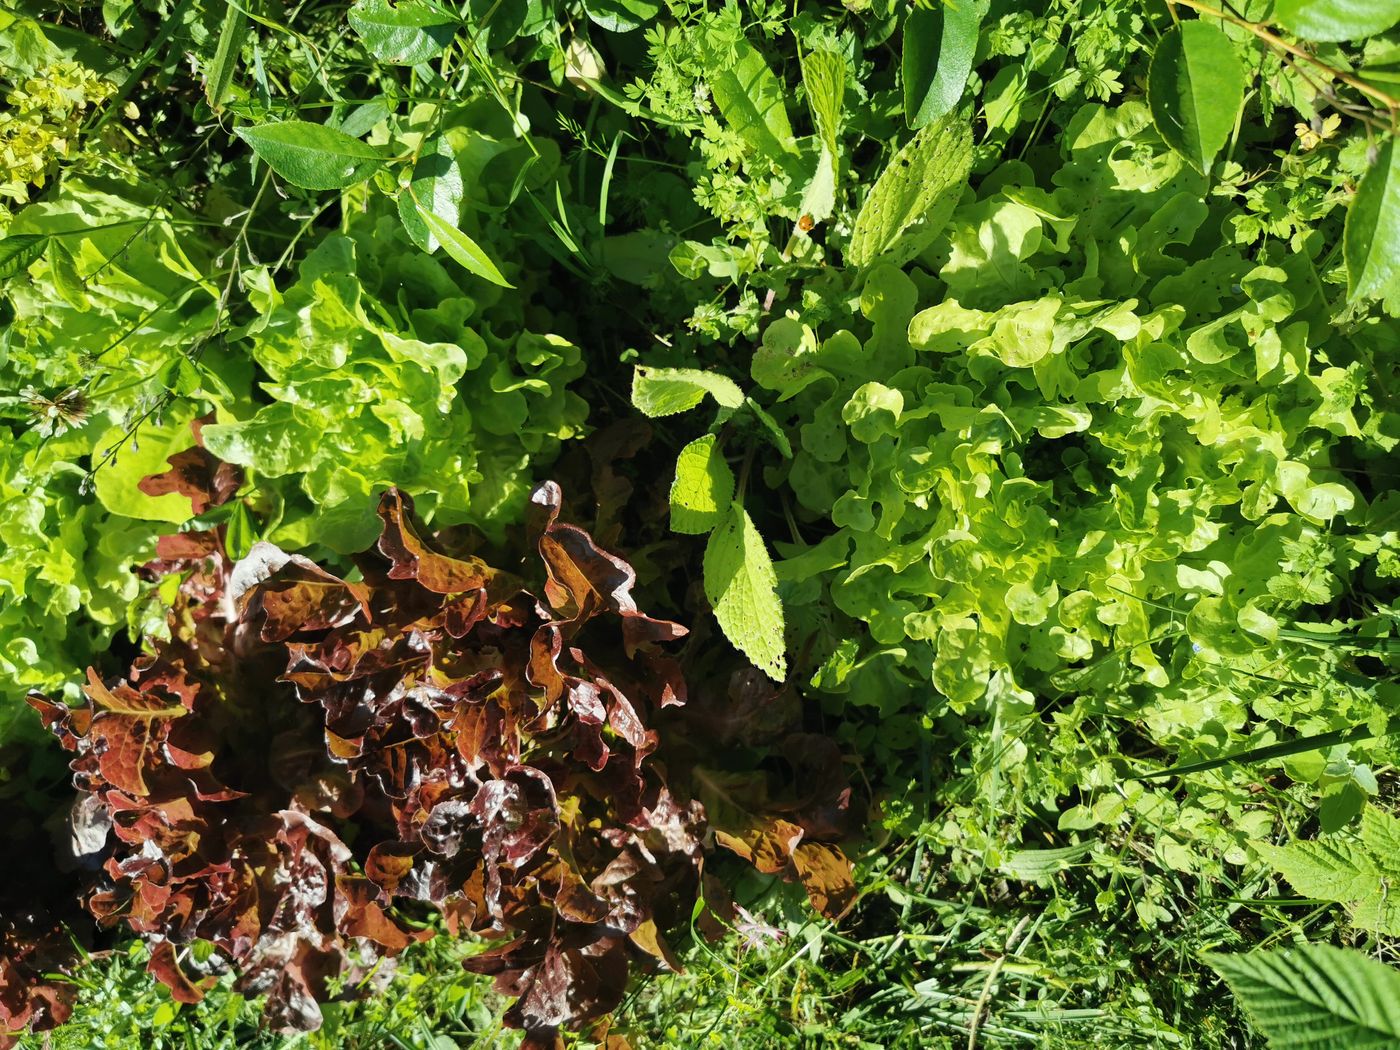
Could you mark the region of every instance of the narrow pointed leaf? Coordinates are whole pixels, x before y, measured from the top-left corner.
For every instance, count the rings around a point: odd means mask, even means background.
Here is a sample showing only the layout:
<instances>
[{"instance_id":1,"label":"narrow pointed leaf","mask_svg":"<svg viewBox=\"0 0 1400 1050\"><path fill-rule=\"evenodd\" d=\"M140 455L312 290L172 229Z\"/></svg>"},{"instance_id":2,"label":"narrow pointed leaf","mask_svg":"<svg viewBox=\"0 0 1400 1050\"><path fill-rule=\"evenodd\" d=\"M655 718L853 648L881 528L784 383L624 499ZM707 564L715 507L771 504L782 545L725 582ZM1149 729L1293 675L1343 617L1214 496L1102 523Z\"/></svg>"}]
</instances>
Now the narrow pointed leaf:
<instances>
[{"instance_id":1,"label":"narrow pointed leaf","mask_svg":"<svg viewBox=\"0 0 1400 1050\"><path fill-rule=\"evenodd\" d=\"M473 239L418 203L416 207L417 214L431 235L439 241L448 255L472 273L505 288L514 288L504 277L492 259Z\"/></svg>"}]
</instances>

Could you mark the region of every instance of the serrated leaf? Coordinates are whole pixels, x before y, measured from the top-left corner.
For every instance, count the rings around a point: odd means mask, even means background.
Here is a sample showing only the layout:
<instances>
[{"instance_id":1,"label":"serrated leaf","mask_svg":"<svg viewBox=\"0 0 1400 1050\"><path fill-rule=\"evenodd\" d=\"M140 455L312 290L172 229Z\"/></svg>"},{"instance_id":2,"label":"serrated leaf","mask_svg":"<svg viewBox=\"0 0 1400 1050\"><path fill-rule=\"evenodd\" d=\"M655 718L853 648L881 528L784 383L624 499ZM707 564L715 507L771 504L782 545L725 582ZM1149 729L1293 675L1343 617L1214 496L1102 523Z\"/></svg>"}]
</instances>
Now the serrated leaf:
<instances>
[{"instance_id":1,"label":"serrated leaf","mask_svg":"<svg viewBox=\"0 0 1400 1050\"><path fill-rule=\"evenodd\" d=\"M221 26L218 43L213 57L204 71L206 98L212 109L219 111L227 97L243 46L249 36L249 20L243 10L235 3L228 3Z\"/></svg>"},{"instance_id":2,"label":"serrated leaf","mask_svg":"<svg viewBox=\"0 0 1400 1050\"><path fill-rule=\"evenodd\" d=\"M977 45L980 26L989 6L988 0L952 0L939 8L916 8L910 11L905 23L901 68L906 120L911 128L918 129L956 108L966 87Z\"/></svg>"},{"instance_id":3,"label":"serrated leaf","mask_svg":"<svg viewBox=\"0 0 1400 1050\"><path fill-rule=\"evenodd\" d=\"M429 60L441 53L451 41L456 31L456 24L442 13L414 0L402 0L394 6L384 0L358 0L346 15L350 24L370 53L383 61L403 65L415 65Z\"/></svg>"},{"instance_id":4,"label":"serrated leaf","mask_svg":"<svg viewBox=\"0 0 1400 1050\"><path fill-rule=\"evenodd\" d=\"M15 234L0 240L0 279L12 277L26 270L29 265L44 255L47 246L48 236L36 234Z\"/></svg>"},{"instance_id":5,"label":"serrated leaf","mask_svg":"<svg viewBox=\"0 0 1400 1050\"><path fill-rule=\"evenodd\" d=\"M783 609L777 594L777 581L771 558L762 538L742 504L734 500L720 526L711 533L704 555L703 568L705 592L723 632L730 642L769 677L780 682L786 678L785 629Z\"/></svg>"},{"instance_id":6,"label":"serrated leaf","mask_svg":"<svg viewBox=\"0 0 1400 1050\"><path fill-rule=\"evenodd\" d=\"M439 136L426 145L415 164L410 186L400 193L397 201L400 218L411 239L423 250L432 253L442 244L419 215L414 202L455 228L459 222L464 194L463 175L456 155L445 137Z\"/></svg>"},{"instance_id":7,"label":"serrated leaf","mask_svg":"<svg viewBox=\"0 0 1400 1050\"><path fill-rule=\"evenodd\" d=\"M416 212L430 234L438 240L447 254L470 272L502 287L513 288L500 272L494 262L474 240L424 207L421 203L416 203Z\"/></svg>"},{"instance_id":8,"label":"serrated leaf","mask_svg":"<svg viewBox=\"0 0 1400 1050\"><path fill-rule=\"evenodd\" d=\"M1153 120L1164 141L1199 172L1206 172L1229 137L1242 104L1245 85L1245 71L1229 38L1216 25L1195 19L1181 24L1163 35L1153 55L1148 76L1148 98Z\"/></svg>"},{"instance_id":9,"label":"serrated leaf","mask_svg":"<svg viewBox=\"0 0 1400 1050\"><path fill-rule=\"evenodd\" d=\"M1309 41L1336 42L1359 40L1381 33L1400 22L1400 6L1393 0L1276 0L1272 13L1273 19L1293 33Z\"/></svg>"},{"instance_id":10,"label":"serrated leaf","mask_svg":"<svg viewBox=\"0 0 1400 1050\"><path fill-rule=\"evenodd\" d=\"M369 178L385 162L378 150L337 130L300 120L282 122L239 128L235 131L275 173L294 185L313 190L343 189Z\"/></svg>"},{"instance_id":11,"label":"serrated leaf","mask_svg":"<svg viewBox=\"0 0 1400 1050\"><path fill-rule=\"evenodd\" d=\"M1294 890L1305 896L1337 902L1356 901L1372 893L1379 887L1381 873L1366 850L1348 841L1323 840L1298 842L1281 847L1259 843L1254 847L1268 863L1285 877Z\"/></svg>"},{"instance_id":12,"label":"serrated leaf","mask_svg":"<svg viewBox=\"0 0 1400 1050\"><path fill-rule=\"evenodd\" d=\"M1266 1037L1272 1050L1389 1050L1400 1044L1400 975L1392 968L1355 952L1324 945L1306 945L1282 950L1231 955L1207 954L1203 959L1224 978L1253 1025Z\"/></svg>"},{"instance_id":13,"label":"serrated leaf","mask_svg":"<svg viewBox=\"0 0 1400 1050\"><path fill-rule=\"evenodd\" d=\"M1394 138L1387 138L1379 150L1376 161L1363 176L1348 210L1344 230L1344 251L1350 300L1385 294L1400 279L1400 152L1396 151Z\"/></svg>"},{"instance_id":14,"label":"serrated leaf","mask_svg":"<svg viewBox=\"0 0 1400 1050\"><path fill-rule=\"evenodd\" d=\"M671 526L674 531L687 534L700 534L710 531L720 523L728 509L734 493L735 479L731 469L718 450L715 434L708 434L691 442L683 448L677 459L676 471L669 497Z\"/></svg>"},{"instance_id":15,"label":"serrated leaf","mask_svg":"<svg viewBox=\"0 0 1400 1050\"><path fill-rule=\"evenodd\" d=\"M693 369L655 368L637 366L634 371L632 390L632 402L635 407L649 417L654 418L676 414L696 407L708 393L722 408L737 409L743 402L744 396L741 389L729 377Z\"/></svg>"},{"instance_id":16,"label":"serrated leaf","mask_svg":"<svg viewBox=\"0 0 1400 1050\"><path fill-rule=\"evenodd\" d=\"M897 266L922 250L945 226L960 195L972 162L972 138L970 126L957 115L949 114L925 126L892 160L880 175L857 216L848 253L851 264L862 267L887 254Z\"/></svg>"},{"instance_id":17,"label":"serrated leaf","mask_svg":"<svg viewBox=\"0 0 1400 1050\"><path fill-rule=\"evenodd\" d=\"M846 66L841 54L828 50L817 50L801 54L801 71L809 108L819 135L826 148L834 158L839 153L838 138L844 102Z\"/></svg>"}]
</instances>

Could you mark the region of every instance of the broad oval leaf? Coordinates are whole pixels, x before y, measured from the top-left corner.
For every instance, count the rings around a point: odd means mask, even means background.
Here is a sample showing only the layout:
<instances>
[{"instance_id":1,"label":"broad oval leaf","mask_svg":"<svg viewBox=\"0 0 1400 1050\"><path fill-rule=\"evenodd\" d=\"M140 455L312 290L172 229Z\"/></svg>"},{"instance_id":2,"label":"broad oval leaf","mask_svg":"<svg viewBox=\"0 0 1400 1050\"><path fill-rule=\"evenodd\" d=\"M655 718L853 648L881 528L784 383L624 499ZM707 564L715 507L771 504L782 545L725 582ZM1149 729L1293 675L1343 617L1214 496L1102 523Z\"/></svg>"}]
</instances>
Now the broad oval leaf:
<instances>
[{"instance_id":1,"label":"broad oval leaf","mask_svg":"<svg viewBox=\"0 0 1400 1050\"><path fill-rule=\"evenodd\" d=\"M1281 25L1298 36L1311 41L1334 42L1363 39L1380 33L1400 22L1400 5L1394 0L1275 0L1272 17Z\"/></svg>"},{"instance_id":2,"label":"broad oval leaf","mask_svg":"<svg viewBox=\"0 0 1400 1050\"><path fill-rule=\"evenodd\" d=\"M337 130L301 120L291 120L236 129L236 133L277 174L294 185L313 190L342 189L367 179L383 164L384 158L376 149Z\"/></svg>"},{"instance_id":3,"label":"broad oval leaf","mask_svg":"<svg viewBox=\"0 0 1400 1050\"><path fill-rule=\"evenodd\" d=\"M972 137L969 123L954 114L948 114L926 126L898 152L879 177L857 216L849 249L850 263L862 268L887 253L896 265L906 261L924 248L946 224L960 195L972 162Z\"/></svg>"},{"instance_id":4,"label":"broad oval leaf","mask_svg":"<svg viewBox=\"0 0 1400 1050\"><path fill-rule=\"evenodd\" d=\"M759 532L741 502L733 501L720 526L712 532L706 547L703 564L704 588L719 623L729 641L769 677L780 682L786 678L785 629L783 609L776 590L777 581L770 555Z\"/></svg>"},{"instance_id":5,"label":"broad oval leaf","mask_svg":"<svg viewBox=\"0 0 1400 1050\"><path fill-rule=\"evenodd\" d=\"M669 497L671 526L674 531L686 534L703 534L717 526L728 509L734 493L735 479L731 469L718 449L716 435L707 434L691 442L682 449L677 460L675 475Z\"/></svg>"},{"instance_id":6,"label":"broad oval leaf","mask_svg":"<svg viewBox=\"0 0 1400 1050\"><path fill-rule=\"evenodd\" d=\"M634 406L649 417L654 418L676 414L694 408L709 394L723 409L737 409L745 400L742 391L734 381L725 376L692 369L654 368L638 366L633 373L632 400Z\"/></svg>"},{"instance_id":7,"label":"broad oval leaf","mask_svg":"<svg viewBox=\"0 0 1400 1050\"><path fill-rule=\"evenodd\" d=\"M939 8L916 8L909 13L903 33L902 72L905 114L909 127L917 129L952 111L961 99L971 70L981 22L987 11L987 0L956 0Z\"/></svg>"},{"instance_id":8,"label":"broad oval leaf","mask_svg":"<svg viewBox=\"0 0 1400 1050\"><path fill-rule=\"evenodd\" d=\"M39 234L15 234L0 240L0 279L9 278L26 270L28 266L42 257L47 247L48 236Z\"/></svg>"},{"instance_id":9,"label":"broad oval leaf","mask_svg":"<svg viewBox=\"0 0 1400 1050\"><path fill-rule=\"evenodd\" d=\"M385 0L358 0L347 14L348 21L366 47L375 57L387 62L404 65L414 65L428 61L443 51L455 35L456 25L448 16L415 0L404 0L393 6Z\"/></svg>"},{"instance_id":10,"label":"broad oval leaf","mask_svg":"<svg viewBox=\"0 0 1400 1050\"><path fill-rule=\"evenodd\" d=\"M464 192L463 177L456 155L445 137L439 136L425 146L415 164L410 187L398 195L398 210L406 231L417 246L430 253L435 252L441 243L418 214L415 204L436 215L449 225L456 227L459 221Z\"/></svg>"},{"instance_id":11,"label":"broad oval leaf","mask_svg":"<svg viewBox=\"0 0 1400 1050\"><path fill-rule=\"evenodd\" d=\"M621 33L629 32L655 21L661 10L661 5L655 0L585 0L583 6L590 20L607 31Z\"/></svg>"},{"instance_id":12,"label":"broad oval leaf","mask_svg":"<svg viewBox=\"0 0 1400 1050\"><path fill-rule=\"evenodd\" d=\"M416 213L431 235L439 241L447 254L470 272L500 286L508 288L514 287L505 279L492 259L473 239L426 208L420 203L415 203Z\"/></svg>"},{"instance_id":13,"label":"broad oval leaf","mask_svg":"<svg viewBox=\"0 0 1400 1050\"><path fill-rule=\"evenodd\" d=\"M1400 1045L1400 976L1393 968L1356 952L1317 943L1288 949L1237 954L1207 954L1204 961L1221 974L1254 1026L1266 1037L1272 1050L1381 1050Z\"/></svg>"},{"instance_id":14,"label":"broad oval leaf","mask_svg":"<svg viewBox=\"0 0 1400 1050\"><path fill-rule=\"evenodd\" d=\"M1383 294L1400 276L1400 157L1393 138L1386 138L1375 163L1363 176L1347 214L1344 232L1344 253L1350 300Z\"/></svg>"},{"instance_id":15,"label":"broad oval leaf","mask_svg":"<svg viewBox=\"0 0 1400 1050\"><path fill-rule=\"evenodd\" d=\"M1229 38L1216 26L1197 19L1183 23L1163 35L1154 52L1148 74L1148 98L1153 120L1164 141L1198 171L1206 172L1232 131L1243 100L1246 74Z\"/></svg>"}]
</instances>

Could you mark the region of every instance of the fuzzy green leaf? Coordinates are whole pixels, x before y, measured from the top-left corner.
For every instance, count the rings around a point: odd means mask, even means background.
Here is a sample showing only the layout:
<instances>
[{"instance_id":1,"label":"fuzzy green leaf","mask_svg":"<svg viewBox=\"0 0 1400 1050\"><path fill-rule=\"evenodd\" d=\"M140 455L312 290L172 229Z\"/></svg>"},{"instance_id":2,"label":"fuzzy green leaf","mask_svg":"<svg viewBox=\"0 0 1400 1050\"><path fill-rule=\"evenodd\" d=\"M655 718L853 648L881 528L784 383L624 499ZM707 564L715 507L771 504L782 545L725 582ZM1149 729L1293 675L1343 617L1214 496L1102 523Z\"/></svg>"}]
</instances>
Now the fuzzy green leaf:
<instances>
[{"instance_id":1,"label":"fuzzy green leaf","mask_svg":"<svg viewBox=\"0 0 1400 1050\"><path fill-rule=\"evenodd\" d=\"M204 71L206 97L212 109L219 110L227 98L243 47L249 36L249 20L242 8L235 3L228 3L214 56Z\"/></svg>"},{"instance_id":2,"label":"fuzzy green leaf","mask_svg":"<svg viewBox=\"0 0 1400 1050\"><path fill-rule=\"evenodd\" d=\"M897 153L876 181L857 216L848 253L851 264L864 267L886 254L895 265L910 259L924 247L944 228L958 200L972 162L972 137L969 123L953 113L928 124Z\"/></svg>"},{"instance_id":3,"label":"fuzzy green leaf","mask_svg":"<svg viewBox=\"0 0 1400 1050\"><path fill-rule=\"evenodd\" d=\"M634 372L632 391L632 404L647 416L653 418L668 416L695 408L708 393L723 409L737 409L743 402L744 396L740 388L729 377L691 369L653 368L638 366Z\"/></svg>"},{"instance_id":4,"label":"fuzzy green leaf","mask_svg":"<svg viewBox=\"0 0 1400 1050\"><path fill-rule=\"evenodd\" d=\"M838 139L844 102L846 66L841 54L828 50L815 50L801 55L801 72L813 121L824 144L834 159L838 154Z\"/></svg>"},{"instance_id":5,"label":"fuzzy green leaf","mask_svg":"<svg viewBox=\"0 0 1400 1050\"><path fill-rule=\"evenodd\" d=\"M1244 69L1229 38L1216 26L1203 20L1187 21L1163 35L1153 55L1148 78L1148 96L1153 120L1162 138L1197 170L1205 173L1229 137L1242 104L1245 85Z\"/></svg>"},{"instance_id":6,"label":"fuzzy green leaf","mask_svg":"<svg viewBox=\"0 0 1400 1050\"><path fill-rule=\"evenodd\" d=\"M762 538L742 504L733 500L722 523L710 536L704 555L704 589L725 636L751 661L776 682L785 680L787 670L784 639L785 625L782 605L777 595L777 581L771 558Z\"/></svg>"},{"instance_id":7,"label":"fuzzy green leaf","mask_svg":"<svg viewBox=\"0 0 1400 1050\"><path fill-rule=\"evenodd\" d=\"M715 435L710 434L694 440L683 448L677 459L676 472L669 498L672 530L687 534L700 534L708 532L718 525L728 509L734 493L735 483L733 472L717 449Z\"/></svg>"},{"instance_id":8,"label":"fuzzy green leaf","mask_svg":"<svg viewBox=\"0 0 1400 1050\"><path fill-rule=\"evenodd\" d=\"M237 128L236 132L273 171L294 185L313 190L343 189L369 178L383 163L383 157L375 148L328 127L299 120Z\"/></svg>"}]
</instances>

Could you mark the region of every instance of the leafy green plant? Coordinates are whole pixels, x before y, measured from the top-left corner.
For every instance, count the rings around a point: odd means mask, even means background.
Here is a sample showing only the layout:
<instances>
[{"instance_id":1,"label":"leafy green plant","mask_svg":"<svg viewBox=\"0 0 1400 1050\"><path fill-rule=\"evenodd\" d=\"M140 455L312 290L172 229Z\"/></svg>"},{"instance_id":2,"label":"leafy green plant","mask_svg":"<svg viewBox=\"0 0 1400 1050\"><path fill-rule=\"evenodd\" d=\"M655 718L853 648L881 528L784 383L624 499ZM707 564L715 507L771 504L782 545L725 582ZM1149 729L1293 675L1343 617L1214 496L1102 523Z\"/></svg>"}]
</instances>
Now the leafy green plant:
<instances>
[{"instance_id":1,"label":"leafy green plant","mask_svg":"<svg viewBox=\"0 0 1400 1050\"><path fill-rule=\"evenodd\" d=\"M1302 945L1280 951L1210 956L1207 962L1222 974L1258 1029L1265 1034L1274 1050L1305 1047L1341 1050L1351 1048L1392 1046L1400 1036L1400 1015L1395 1008L1400 994L1400 978L1391 967L1358 953L1323 945Z\"/></svg>"}]
</instances>

